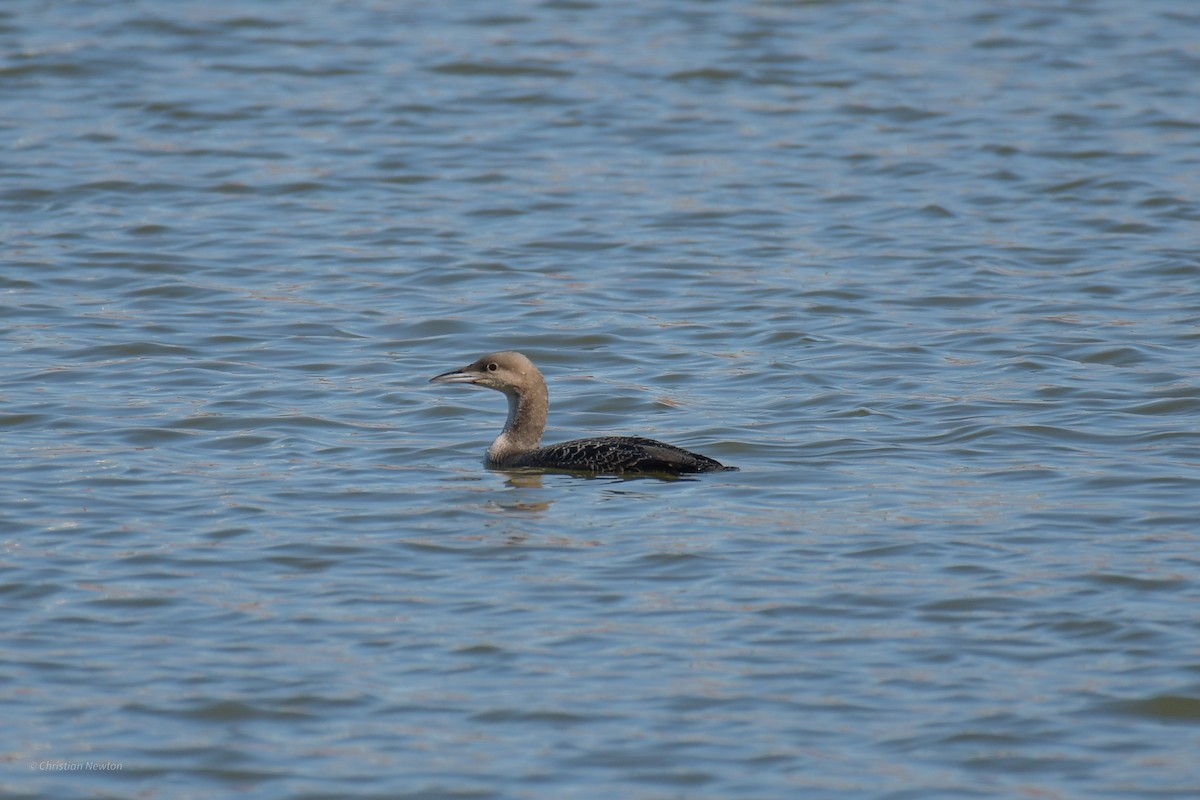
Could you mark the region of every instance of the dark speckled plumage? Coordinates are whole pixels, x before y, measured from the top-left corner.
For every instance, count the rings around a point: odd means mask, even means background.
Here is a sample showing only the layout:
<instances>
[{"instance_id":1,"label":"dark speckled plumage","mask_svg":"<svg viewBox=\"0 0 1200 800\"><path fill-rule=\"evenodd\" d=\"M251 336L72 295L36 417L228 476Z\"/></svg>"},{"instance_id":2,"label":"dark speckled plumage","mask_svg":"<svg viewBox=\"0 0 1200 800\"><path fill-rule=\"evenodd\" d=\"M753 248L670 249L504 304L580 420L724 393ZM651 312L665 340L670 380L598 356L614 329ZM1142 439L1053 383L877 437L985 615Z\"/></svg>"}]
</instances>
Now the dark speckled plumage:
<instances>
[{"instance_id":1,"label":"dark speckled plumage","mask_svg":"<svg viewBox=\"0 0 1200 800\"><path fill-rule=\"evenodd\" d=\"M711 458L671 445L651 439L636 437L610 436L574 440L544 447L516 456L506 465L517 467L533 467L550 469L585 470L600 473L622 474L627 473L657 473L676 474L718 471L732 469Z\"/></svg>"},{"instance_id":2,"label":"dark speckled plumage","mask_svg":"<svg viewBox=\"0 0 1200 800\"><path fill-rule=\"evenodd\" d=\"M548 393L543 376L527 357L515 352L501 352L484 356L465 368L436 376L430 382L447 383L466 383L494 389L505 394L509 401L509 414L504 429L487 451L487 466L494 468L529 468L611 474L649 474L672 475L730 470L736 470L706 456L655 440L638 437L611 436L580 439L542 447L540 439L545 427L548 410Z\"/></svg>"}]
</instances>

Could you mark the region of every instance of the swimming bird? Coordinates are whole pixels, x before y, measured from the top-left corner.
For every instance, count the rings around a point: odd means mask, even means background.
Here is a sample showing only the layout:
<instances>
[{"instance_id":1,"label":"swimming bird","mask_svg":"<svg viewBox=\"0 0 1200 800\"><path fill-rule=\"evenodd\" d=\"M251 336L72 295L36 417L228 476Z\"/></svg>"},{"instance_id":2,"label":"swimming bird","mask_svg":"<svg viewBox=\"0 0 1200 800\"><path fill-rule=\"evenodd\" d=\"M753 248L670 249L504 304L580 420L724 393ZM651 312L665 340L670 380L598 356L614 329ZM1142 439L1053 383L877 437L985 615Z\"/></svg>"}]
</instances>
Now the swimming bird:
<instances>
[{"instance_id":1,"label":"swimming bird","mask_svg":"<svg viewBox=\"0 0 1200 800\"><path fill-rule=\"evenodd\" d=\"M527 357L518 352L506 351L484 355L468 366L433 377L431 383L461 383L485 387L504 393L508 399L508 416L503 430L487 450L485 463L490 468L529 468L609 474L644 473L666 475L736 470L706 456L655 440L641 437L611 436L580 439L542 447L540 443L546 424L549 405L548 390L543 375Z\"/></svg>"}]
</instances>

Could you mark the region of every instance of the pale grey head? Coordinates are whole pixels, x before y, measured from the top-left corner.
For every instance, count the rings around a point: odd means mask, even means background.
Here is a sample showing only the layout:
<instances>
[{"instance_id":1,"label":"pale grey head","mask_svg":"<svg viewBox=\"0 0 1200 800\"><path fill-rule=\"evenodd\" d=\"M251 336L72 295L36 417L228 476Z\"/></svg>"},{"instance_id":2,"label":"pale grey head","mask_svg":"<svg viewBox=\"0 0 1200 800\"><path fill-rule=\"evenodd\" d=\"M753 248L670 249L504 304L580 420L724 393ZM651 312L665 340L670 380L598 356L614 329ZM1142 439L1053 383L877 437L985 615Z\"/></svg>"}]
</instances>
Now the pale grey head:
<instances>
[{"instance_id":1,"label":"pale grey head","mask_svg":"<svg viewBox=\"0 0 1200 800\"><path fill-rule=\"evenodd\" d=\"M459 383L485 387L504 393L509 401L508 417L504 429L488 450L488 463L503 463L515 454L532 450L538 447L545 428L549 404L547 387L541 372L525 355L514 351L503 351L485 355L466 367L439 375L430 380L434 383Z\"/></svg>"},{"instance_id":2,"label":"pale grey head","mask_svg":"<svg viewBox=\"0 0 1200 800\"><path fill-rule=\"evenodd\" d=\"M429 382L436 383L465 383L487 387L506 393L519 392L529 386L544 382L543 376L534 364L523 354L513 351L504 351L484 355L468 366L436 376Z\"/></svg>"}]
</instances>

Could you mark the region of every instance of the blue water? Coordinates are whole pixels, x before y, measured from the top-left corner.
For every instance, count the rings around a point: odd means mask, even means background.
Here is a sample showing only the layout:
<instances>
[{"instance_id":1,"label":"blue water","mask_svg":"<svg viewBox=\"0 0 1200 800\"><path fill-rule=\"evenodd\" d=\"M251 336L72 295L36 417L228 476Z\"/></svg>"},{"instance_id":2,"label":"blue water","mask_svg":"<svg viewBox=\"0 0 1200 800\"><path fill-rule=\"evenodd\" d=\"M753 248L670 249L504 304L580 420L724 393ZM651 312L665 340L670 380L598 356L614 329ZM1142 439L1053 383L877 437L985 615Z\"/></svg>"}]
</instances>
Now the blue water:
<instances>
[{"instance_id":1,"label":"blue water","mask_svg":"<svg viewBox=\"0 0 1200 800\"><path fill-rule=\"evenodd\" d=\"M1200 782L1200 93L1200 11L1192 2L779 2L516 3L67 2L0 7L0 478L0 795L7 797L484 798L1193 798ZM553 402L546 442L603 433L649 434L742 468L678 481L490 473L481 457L505 418L499 394L426 382L497 348L522 350L546 372Z\"/></svg>"}]
</instances>

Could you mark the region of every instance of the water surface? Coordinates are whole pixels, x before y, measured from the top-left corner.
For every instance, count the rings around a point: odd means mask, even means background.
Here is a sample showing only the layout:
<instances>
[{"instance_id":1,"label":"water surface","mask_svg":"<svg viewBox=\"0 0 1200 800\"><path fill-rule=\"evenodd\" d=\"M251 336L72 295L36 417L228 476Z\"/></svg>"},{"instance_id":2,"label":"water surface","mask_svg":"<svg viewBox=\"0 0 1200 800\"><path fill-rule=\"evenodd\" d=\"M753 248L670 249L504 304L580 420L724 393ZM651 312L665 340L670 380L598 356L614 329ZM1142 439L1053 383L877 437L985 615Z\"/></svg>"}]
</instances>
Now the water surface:
<instances>
[{"instance_id":1,"label":"water surface","mask_svg":"<svg viewBox=\"0 0 1200 800\"><path fill-rule=\"evenodd\" d=\"M1192 797L1200 780L1200 556L1200 288L1200 92L1196 85L1200 14L1187 2L509 3L72 3L10 3L0 13L0 477L1 684L7 735L0 749L0 790L6 797L491 798L830 798ZM503 421L503 397L426 381L494 349L520 349L544 369L553 395L548 442L602 432L651 435L741 466L741 471L678 481L508 475L483 469L482 452Z\"/></svg>"}]
</instances>

